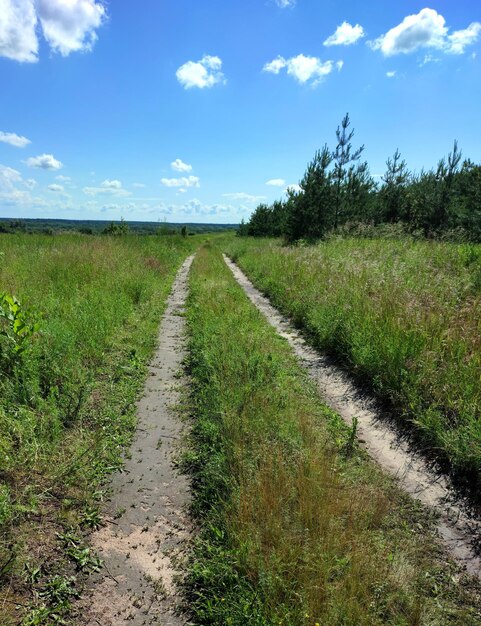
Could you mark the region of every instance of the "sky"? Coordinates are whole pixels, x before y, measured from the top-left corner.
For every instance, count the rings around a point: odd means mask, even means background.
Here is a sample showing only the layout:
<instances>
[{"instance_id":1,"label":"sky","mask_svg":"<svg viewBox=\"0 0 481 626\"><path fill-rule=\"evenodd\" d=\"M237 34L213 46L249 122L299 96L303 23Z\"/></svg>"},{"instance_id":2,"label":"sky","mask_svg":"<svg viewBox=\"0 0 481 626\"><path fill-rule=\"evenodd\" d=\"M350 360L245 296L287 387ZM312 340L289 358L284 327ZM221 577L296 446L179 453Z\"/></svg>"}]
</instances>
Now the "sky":
<instances>
[{"instance_id":1,"label":"sky","mask_svg":"<svg viewBox=\"0 0 481 626\"><path fill-rule=\"evenodd\" d=\"M458 139L464 156L481 163L481 5L475 0L403 0L203 0L0 0L0 217L162 221L173 222L237 223L248 218L258 204L284 197L288 188L298 184L315 151L326 143L334 149L336 128L347 111L355 131L353 146L365 145L364 157L379 182L388 157L398 148L412 170L434 167Z\"/></svg>"}]
</instances>

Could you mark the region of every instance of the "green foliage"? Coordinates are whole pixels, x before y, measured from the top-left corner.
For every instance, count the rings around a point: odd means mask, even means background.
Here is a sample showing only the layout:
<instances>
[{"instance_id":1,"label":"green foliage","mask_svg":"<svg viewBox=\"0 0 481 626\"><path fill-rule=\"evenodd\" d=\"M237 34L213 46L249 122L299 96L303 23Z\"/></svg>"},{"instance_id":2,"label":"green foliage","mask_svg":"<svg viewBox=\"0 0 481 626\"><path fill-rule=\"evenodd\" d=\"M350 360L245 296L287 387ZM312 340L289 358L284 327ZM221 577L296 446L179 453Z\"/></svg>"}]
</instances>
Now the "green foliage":
<instances>
[{"instance_id":1,"label":"green foliage","mask_svg":"<svg viewBox=\"0 0 481 626\"><path fill-rule=\"evenodd\" d=\"M436 169L415 174L409 171L398 150L386 162L387 169L378 188L370 174L367 162L359 162L365 146L355 149L351 145L355 130L350 130L350 121L347 113L336 131L337 146L332 152L327 146L316 152L301 181L299 192L288 192L288 200L277 204L283 207L282 219L276 219L276 202L273 206L260 205L252 215L250 221L239 228L238 235L283 237L289 242L321 239L330 233L348 231L368 236L372 225L402 223L406 231L427 237L461 241L481 241L481 168L468 160L461 163L462 154L456 141L446 159L441 159Z\"/></svg>"},{"instance_id":2,"label":"green foliage","mask_svg":"<svg viewBox=\"0 0 481 626\"><path fill-rule=\"evenodd\" d=\"M8 360L15 356L20 355L25 351L33 335L38 331L39 325L33 321L31 313L24 308L15 296L11 296L5 293L0 293L0 363L3 358Z\"/></svg>"},{"instance_id":3,"label":"green foliage","mask_svg":"<svg viewBox=\"0 0 481 626\"><path fill-rule=\"evenodd\" d=\"M120 236L128 234L129 230L129 226L122 217L120 223L116 223L112 222L103 230L103 234L108 235Z\"/></svg>"},{"instance_id":4,"label":"green foliage","mask_svg":"<svg viewBox=\"0 0 481 626\"><path fill-rule=\"evenodd\" d=\"M109 237L14 235L1 238L0 285L3 291L17 294L17 298L3 297L0 323L2 359L0 363L0 585L8 583L13 591L25 589L19 578L30 537L35 537L35 554L52 562L43 552L43 540L47 551L56 541L47 535L67 526L93 528L99 525L98 502L106 476L122 466L122 451L130 441L135 424L135 401L145 379L145 365L154 350L159 320L177 268L196 242L178 235L160 240L154 237ZM95 557L80 543L68 548L69 556L81 570L96 568ZM35 314L23 306L25 302L31 303ZM35 620L43 611L40 601ZM0 624L6 622L0 609ZM36 332L39 318L42 332ZM10 366L6 367L7 346Z\"/></svg>"},{"instance_id":5,"label":"green foliage","mask_svg":"<svg viewBox=\"0 0 481 626\"><path fill-rule=\"evenodd\" d=\"M356 422L349 429L323 405L283 339L278 337L236 284L218 252L210 247L200 250L193 264L187 314L190 331L189 366L192 377L192 445L184 464L191 472L194 495L193 510L199 530L190 560L187 581L188 603L197 624L268 626L282 624L292 626L386 625L415 626L422 624L477 624L476 599L463 596L463 590L446 571L446 564L437 564L432 536L418 532L428 521L399 498L355 446ZM236 239L234 249L252 246L249 241ZM259 265L270 261L257 246Z\"/></svg>"}]
</instances>

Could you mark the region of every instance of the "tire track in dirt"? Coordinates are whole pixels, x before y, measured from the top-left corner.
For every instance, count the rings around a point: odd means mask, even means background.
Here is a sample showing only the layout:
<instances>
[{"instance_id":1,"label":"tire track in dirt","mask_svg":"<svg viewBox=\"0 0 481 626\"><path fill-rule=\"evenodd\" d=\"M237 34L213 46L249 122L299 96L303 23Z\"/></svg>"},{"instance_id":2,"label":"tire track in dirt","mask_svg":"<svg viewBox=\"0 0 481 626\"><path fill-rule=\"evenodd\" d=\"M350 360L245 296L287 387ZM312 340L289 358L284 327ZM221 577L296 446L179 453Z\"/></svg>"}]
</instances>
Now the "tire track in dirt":
<instances>
[{"instance_id":1,"label":"tire track in dirt","mask_svg":"<svg viewBox=\"0 0 481 626\"><path fill-rule=\"evenodd\" d=\"M138 404L138 428L131 450L131 457L126 460L124 471L116 475L112 484L113 494L106 511L111 522L92 535L91 543L104 562L103 572L92 580L93 584L85 590L78 610L82 616L81 623L90 626L146 626L151 625L178 626L187 624L186 616L179 613L180 599L174 579L179 575L177 560L182 557L191 529L186 510L190 497L188 480L174 468L178 442L182 432L182 425L171 408L179 401L179 371L184 355L185 320L182 315L188 289L187 280L193 257L188 257L177 274L160 328L158 348L150 365L143 396Z\"/></svg>"},{"instance_id":2,"label":"tire track in dirt","mask_svg":"<svg viewBox=\"0 0 481 626\"><path fill-rule=\"evenodd\" d=\"M349 425L357 418L357 432L359 440L368 453L383 469L396 478L401 488L414 498L435 510L439 517L437 525L438 533L455 559L471 574L481 579L481 521L472 517L452 487L447 477L434 472L420 455L411 449L409 442L400 437L399 433L387 423L374 399L361 392L344 371L332 365L327 358L309 346L297 330L269 301L253 284L233 261L224 254L224 259L239 284L252 302L281 336L287 340L297 357L316 383L325 402Z\"/></svg>"}]
</instances>

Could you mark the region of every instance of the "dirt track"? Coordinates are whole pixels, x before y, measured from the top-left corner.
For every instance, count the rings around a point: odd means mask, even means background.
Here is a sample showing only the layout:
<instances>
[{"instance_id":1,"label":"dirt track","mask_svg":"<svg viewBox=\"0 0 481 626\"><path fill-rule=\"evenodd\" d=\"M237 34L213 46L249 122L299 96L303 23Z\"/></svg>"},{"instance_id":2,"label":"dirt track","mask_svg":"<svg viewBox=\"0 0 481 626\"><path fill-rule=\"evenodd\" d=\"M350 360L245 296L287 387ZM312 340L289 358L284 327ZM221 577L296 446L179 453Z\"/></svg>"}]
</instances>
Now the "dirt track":
<instances>
[{"instance_id":1,"label":"dirt track","mask_svg":"<svg viewBox=\"0 0 481 626\"><path fill-rule=\"evenodd\" d=\"M109 523L92 536L92 545L105 563L105 567L84 592L80 610L83 615L81 623L94 626L145 626L149 625L178 626L187 624L186 617L178 614L180 601L174 580L177 571L176 560L183 552L190 528L185 509L189 501L189 486L185 478L174 469L177 442L181 434L182 426L171 409L179 399L179 383L178 374L184 354L184 319L181 315L187 294L187 277L193 257L189 257L184 263L175 280L160 329L158 349L150 366L144 394L138 405L138 429L132 448L132 454L125 464L125 470L113 479L113 493L107 512Z\"/></svg>"},{"instance_id":2,"label":"dirt track","mask_svg":"<svg viewBox=\"0 0 481 626\"><path fill-rule=\"evenodd\" d=\"M471 518L446 477L433 472L427 464L383 417L374 400L361 393L345 373L308 345L291 323L277 311L236 265L224 254L224 260L249 298L281 336L286 339L301 362L317 385L325 402L351 426L354 416L358 419L357 435L371 457L386 471L396 477L401 487L413 497L435 510L439 514L438 529L439 534L456 560L466 567L468 572L481 578L481 559L480 554L481 522Z\"/></svg>"}]
</instances>

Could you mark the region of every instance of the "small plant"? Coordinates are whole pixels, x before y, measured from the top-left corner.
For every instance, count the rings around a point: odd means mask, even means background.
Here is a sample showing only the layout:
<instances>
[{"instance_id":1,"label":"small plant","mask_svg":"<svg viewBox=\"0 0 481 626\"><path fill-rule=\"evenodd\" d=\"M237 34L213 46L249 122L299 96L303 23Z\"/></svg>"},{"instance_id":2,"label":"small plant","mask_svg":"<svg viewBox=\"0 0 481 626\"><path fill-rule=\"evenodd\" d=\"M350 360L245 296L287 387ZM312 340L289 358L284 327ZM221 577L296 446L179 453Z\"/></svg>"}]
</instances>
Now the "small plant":
<instances>
[{"instance_id":1,"label":"small plant","mask_svg":"<svg viewBox=\"0 0 481 626\"><path fill-rule=\"evenodd\" d=\"M72 532L67 531L66 533L57 535L64 545L66 555L76 566L78 570L83 571L92 572L99 571L102 565L102 561L99 557L92 553L89 547L81 545L81 539Z\"/></svg>"},{"instance_id":2,"label":"small plant","mask_svg":"<svg viewBox=\"0 0 481 626\"><path fill-rule=\"evenodd\" d=\"M30 312L23 307L17 298L2 292L0 295L0 359L4 359L10 362L20 356L27 348L32 337L38 330L39 326L33 318Z\"/></svg>"}]
</instances>

